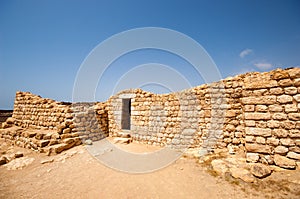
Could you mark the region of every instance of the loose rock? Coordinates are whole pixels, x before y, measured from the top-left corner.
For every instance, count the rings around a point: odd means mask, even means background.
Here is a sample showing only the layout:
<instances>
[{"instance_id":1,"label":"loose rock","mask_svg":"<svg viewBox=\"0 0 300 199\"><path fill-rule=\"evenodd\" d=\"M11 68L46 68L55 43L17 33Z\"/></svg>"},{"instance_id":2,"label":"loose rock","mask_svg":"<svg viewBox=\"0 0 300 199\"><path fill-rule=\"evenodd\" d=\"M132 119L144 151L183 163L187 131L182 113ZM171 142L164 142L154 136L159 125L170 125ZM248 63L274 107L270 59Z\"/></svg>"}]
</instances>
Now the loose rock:
<instances>
[{"instance_id":1,"label":"loose rock","mask_svg":"<svg viewBox=\"0 0 300 199\"><path fill-rule=\"evenodd\" d=\"M251 165L250 170L250 171L255 177L262 178L269 176L271 173L271 169L267 166L263 164L259 163L258 163Z\"/></svg>"}]
</instances>

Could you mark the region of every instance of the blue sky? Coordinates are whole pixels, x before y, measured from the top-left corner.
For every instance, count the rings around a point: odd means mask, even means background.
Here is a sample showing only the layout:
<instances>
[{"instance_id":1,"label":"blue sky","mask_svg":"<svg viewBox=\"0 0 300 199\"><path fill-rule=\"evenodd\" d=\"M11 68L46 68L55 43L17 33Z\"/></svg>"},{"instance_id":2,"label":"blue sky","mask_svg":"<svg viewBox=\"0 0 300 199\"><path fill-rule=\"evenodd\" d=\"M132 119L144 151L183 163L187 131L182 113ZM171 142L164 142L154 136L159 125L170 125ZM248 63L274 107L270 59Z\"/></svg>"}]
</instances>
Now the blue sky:
<instances>
[{"instance_id":1,"label":"blue sky","mask_svg":"<svg viewBox=\"0 0 300 199\"><path fill-rule=\"evenodd\" d=\"M26 0L0 0L0 109L12 109L16 90L29 91L36 94L61 101L71 101L74 82L80 66L88 54L100 43L114 34L134 28L149 27L160 27L172 29L183 33L194 39L204 47L216 64L223 78L248 71L268 71L278 67L282 68L300 66L300 0L290 0L232 1L210 0L200 1L150 0L129 1L51 0ZM100 101L105 100L111 91L110 87L121 76L123 72L138 64L153 62L157 62L170 65L191 79L192 86L203 83L201 77L193 76L193 71L187 67L183 61L167 53L153 50L146 50L142 52L134 52L118 59L104 79L104 89L97 91L96 100ZM148 84L144 89L150 89Z\"/></svg>"}]
</instances>

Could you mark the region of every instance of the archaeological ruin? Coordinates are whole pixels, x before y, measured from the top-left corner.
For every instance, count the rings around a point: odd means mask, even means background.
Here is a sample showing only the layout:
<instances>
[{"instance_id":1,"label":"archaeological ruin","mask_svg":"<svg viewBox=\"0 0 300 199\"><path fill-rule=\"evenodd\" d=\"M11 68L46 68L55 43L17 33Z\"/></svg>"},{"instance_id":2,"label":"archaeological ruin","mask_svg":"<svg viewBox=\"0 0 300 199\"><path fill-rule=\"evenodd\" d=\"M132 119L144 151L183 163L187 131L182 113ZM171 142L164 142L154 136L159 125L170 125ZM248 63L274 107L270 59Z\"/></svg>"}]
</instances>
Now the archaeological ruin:
<instances>
[{"instance_id":1,"label":"archaeological ruin","mask_svg":"<svg viewBox=\"0 0 300 199\"><path fill-rule=\"evenodd\" d=\"M82 102L74 103L58 102L51 99L46 99L28 92L16 92L13 115L4 122L0 131L0 137L15 145L31 149L51 155L59 153L72 147L90 141L96 141L109 137L113 137L122 142L138 142L150 145L165 146L180 149L192 148L212 152L218 148L224 148L232 152L239 149L244 150L247 162L274 165L288 169L295 169L300 162L300 68L291 68L287 69L278 69L265 73L253 72L227 78L214 83L206 84L178 92L166 94L155 94L138 89L125 90L111 97L105 102L86 103Z\"/></svg>"}]
</instances>

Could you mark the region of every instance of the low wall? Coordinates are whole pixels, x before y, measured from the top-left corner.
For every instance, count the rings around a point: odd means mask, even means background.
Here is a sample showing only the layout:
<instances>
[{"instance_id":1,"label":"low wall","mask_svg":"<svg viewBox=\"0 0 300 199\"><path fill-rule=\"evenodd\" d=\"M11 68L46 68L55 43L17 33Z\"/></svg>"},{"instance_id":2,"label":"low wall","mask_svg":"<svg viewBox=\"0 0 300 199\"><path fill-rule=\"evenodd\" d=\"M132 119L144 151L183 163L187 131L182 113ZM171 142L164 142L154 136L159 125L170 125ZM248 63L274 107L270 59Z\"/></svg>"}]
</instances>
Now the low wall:
<instances>
[{"instance_id":1,"label":"low wall","mask_svg":"<svg viewBox=\"0 0 300 199\"><path fill-rule=\"evenodd\" d=\"M71 130L74 131L80 136L81 140L85 141L85 140L89 139L93 141L101 140L102 139L106 137L108 137L108 116L105 103L97 102L99 103L74 103L72 104L73 116L73 121L75 128Z\"/></svg>"},{"instance_id":2,"label":"low wall","mask_svg":"<svg viewBox=\"0 0 300 199\"><path fill-rule=\"evenodd\" d=\"M71 103L57 102L51 99L42 98L42 97L32 94L28 92L17 92L15 98L13 116L12 116L15 120L15 125L25 128L31 127L29 128L46 129L54 129L62 123L68 119L72 119Z\"/></svg>"},{"instance_id":3,"label":"low wall","mask_svg":"<svg viewBox=\"0 0 300 199\"><path fill-rule=\"evenodd\" d=\"M6 129L0 129L0 136L13 144L23 147L29 148L37 151L50 153L58 153L81 143L88 139L90 139L94 141L102 139L108 135L108 130L107 113L105 110L105 103L74 103L58 102L35 95L28 92L17 92L15 100L12 118L7 119L3 127L8 127L15 126L18 128Z\"/></svg>"}]
</instances>

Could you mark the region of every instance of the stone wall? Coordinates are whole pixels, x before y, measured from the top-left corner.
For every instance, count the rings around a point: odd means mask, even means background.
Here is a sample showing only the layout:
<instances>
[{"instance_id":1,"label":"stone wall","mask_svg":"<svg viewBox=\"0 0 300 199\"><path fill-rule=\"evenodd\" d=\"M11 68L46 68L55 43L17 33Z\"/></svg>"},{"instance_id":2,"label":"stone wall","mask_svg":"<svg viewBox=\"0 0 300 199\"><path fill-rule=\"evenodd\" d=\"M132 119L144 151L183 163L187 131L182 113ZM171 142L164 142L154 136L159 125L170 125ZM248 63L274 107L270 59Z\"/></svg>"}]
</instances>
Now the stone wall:
<instances>
[{"instance_id":1,"label":"stone wall","mask_svg":"<svg viewBox=\"0 0 300 199\"><path fill-rule=\"evenodd\" d=\"M14 106L13 116L12 116L15 120L15 125L25 128L31 127L29 128L46 129L54 129L62 123L68 119L72 119L71 103L57 102L51 99L42 98L42 97L32 94L28 92L17 92L16 94Z\"/></svg>"},{"instance_id":2,"label":"stone wall","mask_svg":"<svg viewBox=\"0 0 300 199\"><path fill-rule=\"evenodd\" d=\"M223 81L207 85L203 85L179 92L169 94L159 95L143 91L139 89L123 91L112 97L108 100L109 130L110 136L118 136L118 132L122 132L121 124L122 116L122 99L131 99L131 135L135 141L138 141L143 143L163 146L168 145L177 148L186 148L190 147L197 148L203 148L209 151L217 147L222 148L224 147L235 148L243 146L244 142L244 128L242 119L243 115L241 101L242 89L241 76L235 78L231 78Z\"/></svg>"},{"instance_id":3,"label":"stone wall","mask_svg":"<svg viewBox=\"0 0 300 199\"><path fill-rule=\"evenodd\" d=\"M280 70L275 70L268 73L252 73L245 77L243 89L243 98L242 98L246 136L245 137L247 156L247 160L251 162L257 162L257 161L270 164L275 164L287 168L291 168L295 167L295 160L300 160L300 111L300 71L299 67L294 69Z\"/></svg>"},{"instance_id":4,"label":"stone wall","mask_svg":"<svg viewBox=\"0 0 300 199\"><path fill-rule=\"evenodd\" d=\"M53 153L58 153L81 143L88 139L95 141L102 139L108 135L108 130L107 113L105 110L105 103L75 103L57 102L50 99L46 99L28 92L17 92L14 105L14 109L12 117L7 119L3 126L5 128L0 130L0 137L16 145L42 152ZM15 127L16 128L9 128L7 127Z\"/></svg>"},{"instance_id":5,"label":"stone wall","mask_svg":"<svg viewBox=\"0 0 300 199\"><path fill-rule=\"evenodd\" d=\"M106 109L106 104L104 103L99 102L97 103L74 103L72 104L73 116L73 121L75 128L71 131L75 131L80 137L82 141L89 140L87 139L94 141L100 140L106 137L108 137L108 117Z\"/></svg>"},{"instance_id":6,"label":"stone wall","mask_svg":"<svg viewBox=\"0 0 300 199\"><path fill-rule=\"evenodd\" d=\"M281 165L286 164L293 165L300 160L300 135L299 131L300 125L300 68L280 69L263 73L254 72L227 78L218 82L203 85L179 92L168 94L158 95L143 91L139 89L123 91L110 98L107 103L109 122L109 136L119 136L118 133L123 131L121 127L122 113L122 99L131 99L131 135L134 140L144 143L163 146L170 145L176 148L184 148L188 147L203 148L209 151L213 149L227 147L231 152L238 148L245 149L248 162L260 162Z\"/></svg>"},{"instance_id":7,"label":"stone wall","mask_svg":"<svg viewBox=\"0 0 300 199\"><path fill-rule=\"evenodd\" d=\"M295 168L295 162L300 160L300 68L284 69L279 69L263 73L254 72L227 78L211 84L206 84L178 92L160 95L147 92L140 89L134 89L123 91L113 96L106 102L100 103L69 103L59 102L23 92L17 92L12 119L6 120L6 126L15 125L26 129L49 130L52 134L35 133L35 134L1 131L2 137L16 141L22 141L28 147L28 139L34 143L33 138L40 141L35 143L34 148L48 147L55 144L77 143L89 139L94 141L102 139L108 136L117 137L122 136L122 117L123 99L131 99L131 105L126 110L131 110L129 132L133 140L147 144L172 147L181 149L191 147L211 151L216 148L228 148L231 153L238 148L245 150L248 162L262 162L268 164L274 164L286 168Z\"/></svg>"}]
</instances>

